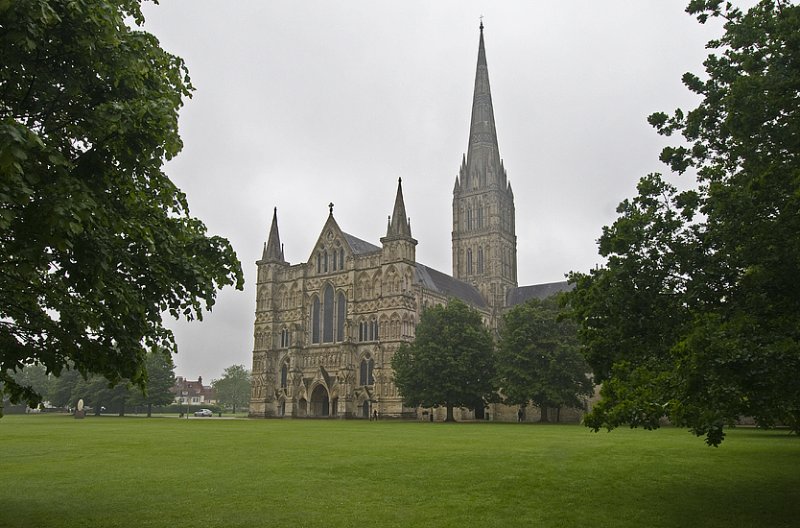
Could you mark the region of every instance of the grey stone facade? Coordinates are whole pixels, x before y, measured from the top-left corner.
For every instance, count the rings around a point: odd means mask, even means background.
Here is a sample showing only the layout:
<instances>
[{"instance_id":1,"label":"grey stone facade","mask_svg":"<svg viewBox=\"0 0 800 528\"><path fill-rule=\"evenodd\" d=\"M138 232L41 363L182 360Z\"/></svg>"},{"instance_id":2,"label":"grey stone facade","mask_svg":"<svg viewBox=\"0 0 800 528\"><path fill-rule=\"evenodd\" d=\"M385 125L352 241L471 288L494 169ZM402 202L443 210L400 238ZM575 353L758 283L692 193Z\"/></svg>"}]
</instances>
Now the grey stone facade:
<instances>
[{"instance_id":1,"label":"grey stone facade","mask_svg":"<svg viewBox=\"0 0 800 528\"><path fill-rule=\"evenodd\" d=\"M485 324L495 328L504 309L532 297L543 297L568 288L564 282L518 288L513 192L499 155L481 25L469 144L457 176L453 194L453 277L416 262L415 245L405 208L402 185L399 180L387 232L378 246L345 233L334 219L333 206L307 261L297 264L286 263L280 240L276 208L258 270L250 415L262 417L317 417L366 418L376 412L382 417L420 418L422 410L404 407L393 381L390 358L403 342L413 341L416 324L424 307L445 303L451 298L459 298L483 313ZM516 410L493 405L487 412L501 419L516 419ZM475 418L473 411L462 410L461 418Z\"/></svg>"}]
</instances>

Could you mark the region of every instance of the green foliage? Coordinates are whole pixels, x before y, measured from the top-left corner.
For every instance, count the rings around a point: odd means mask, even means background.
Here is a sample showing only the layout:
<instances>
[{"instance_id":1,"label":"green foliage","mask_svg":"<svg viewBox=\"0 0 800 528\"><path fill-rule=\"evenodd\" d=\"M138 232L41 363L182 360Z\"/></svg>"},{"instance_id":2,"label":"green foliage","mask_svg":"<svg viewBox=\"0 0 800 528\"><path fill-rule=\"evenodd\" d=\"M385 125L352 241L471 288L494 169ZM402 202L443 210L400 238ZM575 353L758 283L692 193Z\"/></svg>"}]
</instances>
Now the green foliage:
<instances>
[{"instance_id":1,"label":"green foliage","mask_svg":"<svg viewBox=\"0 0 800 528\"><path fill-rule=\"evenodd\" d=\"M598 247L609 263L604 268L570 276L577 288L569 297L589 362L602 385L603 399L586 419L593 428L627 425L656 428L663 416L718 445L723 439L725 426L731 425L742 415L753 416L762 427L783 423L800 429L800 236L800 7L787 2L764 0L745 12L725 2L694 0L687 9L702 22L719 15L726 19L724 36L708 45L717 52L707 57L705 78L687 73L683 79L687 87L703 99L692 112L655 113L648 120L662 135L682 134L684 144L664 149L660 158L677 173L697 172L697 190L680 193L655 174L641 180L638 197L620 204L618 221L604 230Z\"/></svg>"},{"instance_id":2,"label":"green foliage","mask_svg":"<svg viewBox=\"0 0 800 528\"><path fill-rule=\"evenodd\" d=\"M148 409L149 416L153 406L162 406L172 403L175 395L171 391L175 385L174 365L170 353L164 350L159 350L146 354L145 367L147 376L145 389L134 389L130 401L130 405L146 405Z\"/></svg>"},{"instance_id":3,"label":"green foliage","mask_svg":"<svg viewBox=\"0 0 800 528\"><path fill-rule=\"evenodd\" d=\"M178 111L193 89L182 60L162 50L154 36L126 24L143 24L139 1L34 0L0 3L0 209L0 380L13 401L25 400L34 406L42 396L34 388L18 384L10 373L36 363L57 376L70 367L84 374L97 373L115 384L126 378L143 387L146 350L158 348L176 352L173 335L162 323L162 313L194 319L213 306L217 289L229 284L241 288L243 280L239 262L227 239L207 235L204 224L190 215L185 197L162 171L163 162L173 157L183 148L178 132Z\"/></svg>"},{"instance_id":4,"label":"green foliage","mask_svg":"<svg viewBox=\"0 0 800 528\"><path fill-rule=\"evenodd\" d=\"M127 380L112 384L106 377L98 375L90 375L85 378L75 370L67 370L59 377L54 380L49 394L51 402L54 406L75 408L80 398L99 415L103 406L108 411L114 411L124 415L126 406L148 406L148 416L152 406L168 405L175 397L170 391L175 382L173 363L169 352L162 350L147 353L145 361L144 387L134 386Z\"/></svg>"},{"instance_id":5,"label":"green foliage","mask_svg":"<svg viewBox=\"0 0 800 528\"><path fill-rule=\"evenodd\" d=\"M16 372L8 372L7 375L13 378L14 382L22 387L27 387L47 398L51 392L54 382L53 377L47 374L45 367L37 364L27 366L21 370ZM2 389L0 389L0 394L2 393Z\"/></svg>"},{"instance_id":6,"label":"green foliage","mask_svg":"<svg viewBox=\"0 0 800 528\"><path fill-rule=\"evenodd\" d=\"M453 407L465 406L472 409L493 397L494 385L493 341L478 312L460 301L453 299L445 306L437 306L425 309L416 328L416 336L413 343L402 345L392 358L395 382L406 405L432 407L445 406L447 410L447 421L453 421Z\"/></svg>"},{"instance_id":7,"label":"green foliage","mask_svg":"<svg viewBox=\"0 0 800 528\"><path fill-rule=\"evenodd\" d=\"M241 408L249 405L251 390L251 381L250 372L242 365L233 365L225 369L222 378L213 380L212 385L215 390L218 403L225 406L232 407L232 412L236 413L237 406Z\"/></svg>"},{"instance_id":8,"label":"green foliage","mask_svg":"<svg viewBox=\"0 0 800 528\"><path fill-rule=\"evenodd\" d=\"M585 398L593 394L593 382L587 374L590 370L578 349L577 326L572 320L560 320L561 309L555 296L544 300L533 299L513 308L504 315L496 354L497 384L507 403L514 405L525 405L530 401L541 409L542 421L547 421L547 408L566 407L585 409Z\"/></svg>"}]
</instances>

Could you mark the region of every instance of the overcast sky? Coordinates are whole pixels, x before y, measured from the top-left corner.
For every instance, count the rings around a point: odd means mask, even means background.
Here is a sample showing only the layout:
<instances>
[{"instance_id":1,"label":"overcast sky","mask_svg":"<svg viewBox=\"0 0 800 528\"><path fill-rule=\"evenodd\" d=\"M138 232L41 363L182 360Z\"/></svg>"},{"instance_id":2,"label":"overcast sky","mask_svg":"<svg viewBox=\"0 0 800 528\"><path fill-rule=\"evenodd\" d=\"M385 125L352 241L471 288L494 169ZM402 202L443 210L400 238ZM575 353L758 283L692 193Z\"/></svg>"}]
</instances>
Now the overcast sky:
<instances>
[{"instance_id":1,"label":"overcast sky","mask_svg":"<svg viewBox=\"0 0 800 528\"><path fill-rule=\"evenodd\" d=\"M650 112L692 107L697 101L679 82L685 71L702 72L706 41L720 33L718 24L701 25L684 12L686 1L528 1L482 2L455 0L389 2L370 0L339 2L165 0L160 6L146 5L146 30L159 37L163 48L185 59L196 91L180 113L184 151L166 166L167 173L188 196L192 214L203 220L211 233L229 238L242 263L246 282L245 291L224 290L203 322L170 323L178 338L177 375L210 381L233 363L251 367L256 268L275 206L286 259L293 264L307 260L327 217L329 201L335 204L334 215L342 230L375 244L385 235L387 216L391 213L398 177L402 177L405 201L417 247L417 261L451 274L452 188L467 143L477 54L479 16L483 16L486 51L500 151L515 194L519 285L560 281L569 270L586 271L601 261L595 244L603 226L614 222L617 203L635 194L636 181L649 172L667 172L657 157L666 142L645 121Z\"/></svg>"}]
</instances>

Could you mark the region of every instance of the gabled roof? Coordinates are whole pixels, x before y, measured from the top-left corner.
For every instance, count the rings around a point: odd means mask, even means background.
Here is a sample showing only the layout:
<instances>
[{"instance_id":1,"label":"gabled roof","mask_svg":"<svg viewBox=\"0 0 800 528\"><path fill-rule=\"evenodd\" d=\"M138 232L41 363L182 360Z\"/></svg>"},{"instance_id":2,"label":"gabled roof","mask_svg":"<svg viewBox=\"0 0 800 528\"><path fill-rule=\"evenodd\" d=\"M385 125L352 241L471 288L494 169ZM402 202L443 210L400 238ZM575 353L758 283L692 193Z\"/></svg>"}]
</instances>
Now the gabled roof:
<instances>
[{"instance_id":1,"label":"gabled roof","mask_svg":"<svg viewBox=\"0 0 800 528\"><path fill-rule=\"evenodd\" d=\"M381 250L381 248L347 233L341 232L354 255L361 255L376 252Z\"/></svg>"},{"instance_id":2,"label":"gabled roof","mask_svg":"<svg viewBox=\"0 0 800 528\"><path fill-rule=\"evenodd\" d=\"M448 297L455 297L474 307L486 308L487 304L478 290L473 286L450 276L421 264L417 263L416 268L417 279L424 287L437 292Z\"/></svg>"},{"instance_id":3,"label":"gabled roof","mask_svg":"<svg viewBox=\"0 0 800 528\"><path fill-rule=\"evenodd\" d=\"M525 302L534 298L541 300L558 293L570 291L574 289L574 285L570 284L566 281L555 282L542 284L525 286L509 289L506 296L506 306L511 307Z\"/></svg>"},{"instance_id":4,"label":"gabled roof","mask_svg":"<svg viewBox=\"0 0 800 528\"><path fill-rule=\"evenodd\" d=\"M416 273L418 282L424 287L448 297L455 297L474 307L486 308L487 304L480 293L475 287L420 263L416 263ZM362 255L381 251L382 248L344 232L342 234L355 255Z\"/></svg>"}]
</instances>

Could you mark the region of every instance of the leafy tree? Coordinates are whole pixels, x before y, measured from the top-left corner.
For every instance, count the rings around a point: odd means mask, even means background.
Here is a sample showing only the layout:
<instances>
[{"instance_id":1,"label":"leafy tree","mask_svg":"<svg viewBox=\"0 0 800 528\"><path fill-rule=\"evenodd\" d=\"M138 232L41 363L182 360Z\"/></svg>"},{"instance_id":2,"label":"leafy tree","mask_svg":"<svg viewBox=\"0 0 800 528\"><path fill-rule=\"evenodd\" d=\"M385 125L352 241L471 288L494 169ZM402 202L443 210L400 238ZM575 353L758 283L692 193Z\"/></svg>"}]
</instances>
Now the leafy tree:
<instances>
[{"instance_id":1,"label":"leafy tree","mask_svg":"<svg viewBox=\"0 0 800 528\"><path fill-rule=\"evenodd\" d=\"M81 374L75 370L64 370L60 376L54 379L49 396L52 405L59 407L75 407L78 398L73 399L77 385L83 381Z\"/></svg>"},{"instance_id":2,"label":"leafy tree","mask_svg":"<svg viewBox=\"0 0 800 528\"><path fill-rule=\"evenodd\" d=\"M590 370L578 348L577 325L572 321L559 319L561 311L556 296L543 300L534 299L513 308L504 315L496 357L497 383L507 403L514 405L525 405L530 401L540 408L542 422L548 422L548 408L567 407L585 409L585 397L593 395L593 383L587 374Z\"/></svg>"},{"instance_id":3,"label":"leafy tree","mask_svg":"<svg viewBox=\"0 0 800 528\"><path fill-rule=\"evenodd\" d=\"M493 340L479 313L462 302L454 299L445 306L436 306L424 310L416 329L416 338L412 344L402 344L391 360L394 373L394 380L407 405L431 407L445 406L447 410L446 421L454 421L453 408L459 406L472 408L492 398L494 369L493 356Z\"/></svg>"},{"instance_id":4,"label":"leafy tree","mask_svg":"<svg viewBox=\"0 0 800 528\"><path fill-rule=\"evenodd\" d=\"M79 399L83 399L85 405L92 407L95 415L99 416L103 410L116 411L119 416L124 416L127 403L132 395L130 383L122 382L112 385L105 377L97 375L92 375L86 379L79 379L73 389L71 400L72 404L76 405Z\"/></svg>"},{"instance_id":5,"label":"leafy tree","mask_svg":"<svg viewBox=\"0 0 800 528\"><path fill-rule=\"evenodd\" d=\"M163 312L192 320L213 306L217 290L227 284L242 288L243 280L239 262L227 239L207 235L203 223L190 216L185 196L162 171L162 164L183 148L178 132L178 111L193 89L183 60L164 51L153 36L127 24L143 25L139 0L34 0L0 3L0 209L0 382L12 400L36 404L42 396L34 388L18 384L11 373L37 362L56 375L69 368L105 376L113 384L126 378L144 387L146 350L159 347L175 353L174 335L162 323Z\"/></svg>"},{"instance_id":6,"label":"leafy tree","mask_svg":"<svg viewBox=\"0 0 800 528\"><path fill-rule=\"evenodd\" d=\"M663 417L706 438L709 445L720 445L726 428L743 415L754 417L759 425L789 424L797 433L800 426L800 260L800 94L800 6L780 1L763 0L745 12L719 0L692 0L687 10L702 22L712 17L725 17L725 34L707 46L717 51L705 61L705 80L688 72L682 79L687 87L703 99L692 112L655 113L648 120L662 135L682 134L684 144L663 149L661 158L675 173L697 172L697 189L681 192L655 174L641 180L637 197L620 204L618 221L604 230L598 246L608 261L604 268L570 275L576 287L568 300L581 327L580 336L597 380L603 382L602 399L585 419L592 428L613 427L623 424L655 429Z\"/></svg>"},{"instance_id":7,"label":"leafy tree","mask_svg":"<svg viewBox=\"0 0 800 528\"><path fill-rule=\"evenodd\" d=\"M212 380L212 385L215 390L217 400L220 404L232 407L232 413L236 412L237 407L245 407L249 405L251 393L251 385L250 372L242 365L233 365L225 369L222 378L218 379Z\"/></svg>"},{"instance_id":8,"label":"leafy tree","mask_svg":"<svg viewBox=\"0 0 800 528\"><path fill-rule=\"evenodd\" d=\"M134 405L147 405L147 417L151 416L153 406L167 405L173 402L174 394L170 391L175 385L174 365L170 354L165 351L157 351L148 353L145 363L147 378L145 390L134 390L130 402Z\"/></svg>"},{"instance_id":9,"label":"leafy tree","mask_svg":"<svg viewBox=\"0 0 800 528\"><path fill-rule=\"evenodd\" d=\"M46 371L44 366L37 364L32 364L15 373L9 373L14 379L17 384L21 386L28 387L40 394L46 397L50 394L53 383L53 379Z\"/></svg>"}]
</instances>

